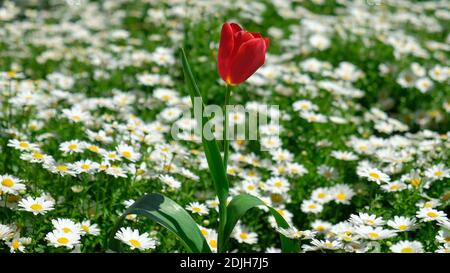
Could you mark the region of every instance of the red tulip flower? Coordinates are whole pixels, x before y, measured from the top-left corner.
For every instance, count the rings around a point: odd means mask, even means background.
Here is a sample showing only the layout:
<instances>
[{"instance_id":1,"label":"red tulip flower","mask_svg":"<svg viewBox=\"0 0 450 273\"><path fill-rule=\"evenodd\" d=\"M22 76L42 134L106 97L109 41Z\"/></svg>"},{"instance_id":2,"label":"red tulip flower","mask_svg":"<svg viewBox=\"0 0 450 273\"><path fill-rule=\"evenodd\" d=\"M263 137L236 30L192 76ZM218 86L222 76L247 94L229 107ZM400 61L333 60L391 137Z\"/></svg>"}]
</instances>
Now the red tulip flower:
<instances>
[{"instance_id":1,"label":"red tulip flower","mask_svg":"<svg viewBox=\"0 0 450 273\"><path fill-rule=\"evenodd\" d=\"M248 32L242 29L238 24L232 23L226 23L222 26L218 57L218 70L221 77L228 85L236 85L241 83L248 79L253 74L264 64L266 54L269 44L269 39L261 36L261 34L252 32Z\"/></svg>"}]
</instances>

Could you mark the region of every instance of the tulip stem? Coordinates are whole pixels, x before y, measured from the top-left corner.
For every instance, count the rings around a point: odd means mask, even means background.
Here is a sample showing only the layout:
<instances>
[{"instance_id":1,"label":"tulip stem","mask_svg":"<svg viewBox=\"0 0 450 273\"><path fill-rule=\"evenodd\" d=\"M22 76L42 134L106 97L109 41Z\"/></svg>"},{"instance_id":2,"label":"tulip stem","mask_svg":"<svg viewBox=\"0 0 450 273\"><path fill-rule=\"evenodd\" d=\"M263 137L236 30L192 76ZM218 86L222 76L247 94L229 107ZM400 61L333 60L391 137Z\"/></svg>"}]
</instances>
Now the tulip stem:
<instances>
[{"instance_id":1,"label":"tulip stem","mask_svg":"<svg viewBox=\"0 0 450 273\"><path fill-rule=\"evenodd\" d=\"M232 86L227 84L226 87L225 99L224 104L224 119L223 138L223 139L224 159L224 161L223 159L225 171L227 171L227 166L229 150L229 146L228 135L227 136L228 130L228 120L227 105L229 104L231 91Z\"/></svg>"},{"instance_id":2,"label":"tulip stem","mask_svg":"<svg viewBox=\"0 0 450 273\"><path fill-rule=\"evenodd\" d=\"M229 104L231 91L231 86L226 84L226 90L224 103L223 108L224 117L223 140L223 145L224 155L223 162L225 171L225 175L227 172L227 165L229 149L229 143L227 134L228 124L228 120L227 105ZM222 253L226 251L226 243L224 240L224 231L227 219L227 207L226 200L220 200L219 209L219 221L218 244L218 253Z\"/></svg>"}]
</instances>

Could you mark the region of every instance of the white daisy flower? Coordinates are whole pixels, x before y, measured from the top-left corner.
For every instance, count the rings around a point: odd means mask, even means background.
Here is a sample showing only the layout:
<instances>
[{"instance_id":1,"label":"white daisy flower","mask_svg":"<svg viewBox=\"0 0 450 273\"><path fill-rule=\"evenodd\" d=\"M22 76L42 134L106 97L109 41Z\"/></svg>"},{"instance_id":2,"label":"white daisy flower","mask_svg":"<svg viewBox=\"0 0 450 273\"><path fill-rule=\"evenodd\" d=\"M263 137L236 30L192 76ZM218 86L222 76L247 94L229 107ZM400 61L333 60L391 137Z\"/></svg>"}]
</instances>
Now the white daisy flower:
<instances>
[{"instance_id":1,"label":"white daisy flower","mask_svg":"<svg viewBox=\"0 0 450 273\"><path fill-rule=\"evenodd\" d=\"M433 180L441 180L445 178L450 178L450 169L446 168L443 164L437 164L439 165L435 165L429 168L425 171L425 176Z\"/></svg>"},{"instance_id":2,"label":"white daisy flower","mask_svg":"<svg viewBox=\"0 0 450 273\"><path fill-rule=\"evenodd\" d=\"M4 175L0 175L0 192L2 192L8 194L12 194L14 195L26 189L26 187L22 180L11 175L6 174Z\"/></svg>"},{"instance_id":3,"label":"white daisy flower","mask_svg":"<svg viewBox=\"0 0 450 273\"><path fill-rule=\"evenodd\" d=\"M383 229L382 227L363 226L359 226L356 230L357 233L363 238L371 240L382 240L396 236L395 232L396 231Z\"/></svg>"},{"instance_id":4,"label":"white daisy flower","mask_svg":"<svg viewBox=\"0 0 450 273\"><path fill-rule=\"evenodd\" d=\"M317 188L312 192L311 197L312 200L322 204L324 204L332 200L334 198L328 188Z\"/></svg>"},{"instance_id":5,"label":"white daisy flower","mask_svg":"<svg viewBox=\"0 0 450 273\"><path fill-rule=\"evenodd\" d=\"M153 249L156 248L156 240L150 238L148 233L139 234L139 231L136 229L132 230L131 228L127 227L123 227L118 231L116 232L115 237L117 239L123 242L128 245L129 245L132 250L136 249L141 250Z\"/></svg>"},{"instance_id":6,"label":"white daisy flower","mask_svg":"<svg viewBox=\"0 0 450 273\"><path fill-rule=\"evenodd\" d=\"M79 153L84 151L85 145L84 143L79 141L80 140L70 140L72 141L68 141L61 143L59 149L64 152L67 153L71 154L74 153Z\"/></svg>"},{"instance_id":7,"label":"white daisy flower","mask_svg":"<svg viewBox=\"0 0 450 273\"><path fill-rule=\"evenodd\" d=\"M422 243L421 243L417 241L401 241L391 246L390 249L393 253L423 253L424 251Z\"/></svg>"},{"instance_id":8,"label":"white daisy flower","mask_svg":"<svg viewBox=\"0 0 450 273\"><path fill-rule=\"evenodd\" d=\"M69 249L71 249L76 245L80 243L80 235L76 233L67 233L61 230L52 230L54 231L48 233L45 238L48 242L49 245L51 245L55 247L65 247Z\"/></svg>"},{"instance_id":9,"label":"white daisy flower","mask_svg":"<svg viewBox=\"0 0 450 273\"><path fill-rule=\"evenodd\" d=\"M355 225L360 226L371 226L375 227L377 226L381 226L385 224L385 221L381 218L383 217L377 217L377 216L373 214L361 213L361 211L358 215L352 214L349 221Z\"/></svg>"},{"instance_id":10,"label":"white daisy flower","mask_svg":"<svg viewBox=\"0 0 450 273\"><path fill-rule=\"evenodd\" d=\"M434 221L442 221L446 220L446 216L447 216L445 212L441 211L431 208L423 208L416 212L416 217L421 219L421 220L425 222Z\"/></svg>"},{"instance_id":11,"label":"white daisy flower","mask_svg":"<svg viewBox=\"0 0 450 273\"><path fill-rule=\"evenodd\" d=\"M36 149L38 149L38 145L36 144L34 144L24 140L10 139L8 142L7 146L22 151L30 151Z\"/></svg>"},{"instance_id":12,"label":"white daisy flower","mask_svg":"<svg viewBox=\"0 0 450 273\"><path fill-rule=\"evenodd\" d=\"M81 222L81 229L80 231L82 235L88 234L91 235L99 235L100 233L100 229L99 229L97 224L94 223L93 225L90 220L86 220Z\"/></svg>"},{"instance_id":13,"label":"white daisy flower","mask_svg":"<svg viewBox=\"0 0 450 273\"><path fill-rule=\"evenodd\" d=\"M401 191L407 188L407 186L404 182L398 181L392 181L394 182L389 182L386 184L381 186L382 189L388 192L396 192Z\"/></svg>"},{"instance_id":14,"label":"white daisy flower","mask_svg":"<svg viewBox=\"0 0 450 273\"><path fill-rule=\"evenodd\" d=\"M315 202L311 200L304 200L301 205L301 208L302 212L307 213L312 213L316 214L321 212L323 209L323 208L322 204Z\"/></svg>"},{"instance_id":15,"label":"white daisy flower","mask_svg":"<svg viewBox=\"0 0 450 273\"><path fill-rule=\"evenodd\" d=\"M186 209L192 212L200 215L206 215L208 214L208 210L206 206L197 202L190 202L186 207Z\"/></svg>"},{"instance_id":16,"label":"white daisy flower","mask_svg":"<svg viewBox=\"0 0 450 273\"><path fill-rule=\"evenodd\" d=\"M135 162L140 159L141 155L140 153L135 152L135 151L132 146L130 146L125 144L121 144L116 147L116 149L117 153L122 157L133 162Z\"/></svg>"},{"instance_id":17,"label":"white daisy flower","mask_svg":"<svg viewBox=\"0 0 450 273\"><path fill-rule=\"evenodd\" d=\"M256 233L248 231L247 229L240 225L236 225L233 231L232 236L235 239L240 243L252 244L256 244L258 241L258 237Z\"/></svg>"},{"instance_id":18,"label":"white daisy flower","mask_svg":"<svg viewBox=\"0 0 450 273\"><path fill-rule=\"evenodd\" d=\"M14 234L14 233L13 229L9 226L8 225L0 224L0 240L6 241L10 239Z\"/></svg>"},{"instance_id":19,"label":"white daisy flower","mask_svg":"<svg viewBox=\"0 0 450 273\"><path fill-rule=\"evenodd\" d=\"M349 186L345 184L338 184L333 187L329 189L330 193L333 197L333 201L340 204L350 204L350 200L352 199L355 194L354 190Z\"/></svg>"},{"instance_id":20,"label":"white daisy flower","mask_svg":"<svg viewBox=\"0 0 450 273\"><path fill-rule=\"evenodd\" d=\"M34 215L41 214L45 214L45 213L54 209L54 202L43 197L39 197L35 198L31 197L25 197L27 198L23 198L19 201L18 206L22 208L22 210L28 211L33 213Z\"/></svg>"},{"instance_id":21,"label":"white daisy flower","mask_svg":"<svg viewBox=\"0 0 450 273\"><path fill-rule=\"evenodd\" d=\"M335 157L337 159L345 161L353 161L358 159L358 156L351 152L343 151L332 151L331 156Z\"/></svg>"},{"instance_id":22,"label":"white daisy flower","mask_svg":"<svg viewBox=\"0 0 450 273\"><path fill-rule=\"evenodd\" d=\"M387 222L387 225L393 228L398 231L402 232L403 231L408 231L412 230L416 228L416 222L415 218L411 218L402 216L394 216L394 219Z\"/></svg>"},{"instance_id":23,"label":"white daisy flower","mask_svg":"<svg viewBox=\"0 0 450 273\"><path fill-rule=\"evenodd\" d=\"M79 223L75 223L75 222L69 219L63 218L57 218L59 219L54 219L51 221L53 226L55 230L61 231L65 233L71 233L80 234L81 232L81 227Z\"/></svg>"},{"instance_id":24,"label":"white daisy flower","mask_svg":"<svg viewBox=\"0 0 450 273\"><path fill-rule=\"evenodd\" d=\"M361 168L358 168L357 173L357 175L361 177L365 177L370 181L376 182L378 184L390 182L390 178L389 176L378 169L369 167L365 167Z\"/></svg>"},{"instance_id":25,"label":"white daisy flower","mask_svg":"<svg viewBox=\"0 0 450 273\"><path fill-rule=\"evenodd\" d=\"M181 182L180 182L173 177L169 175L160 175L159 178L162 182L168 186L173 189L177 189L181 187Z\"/></svg>"}]
</instances>

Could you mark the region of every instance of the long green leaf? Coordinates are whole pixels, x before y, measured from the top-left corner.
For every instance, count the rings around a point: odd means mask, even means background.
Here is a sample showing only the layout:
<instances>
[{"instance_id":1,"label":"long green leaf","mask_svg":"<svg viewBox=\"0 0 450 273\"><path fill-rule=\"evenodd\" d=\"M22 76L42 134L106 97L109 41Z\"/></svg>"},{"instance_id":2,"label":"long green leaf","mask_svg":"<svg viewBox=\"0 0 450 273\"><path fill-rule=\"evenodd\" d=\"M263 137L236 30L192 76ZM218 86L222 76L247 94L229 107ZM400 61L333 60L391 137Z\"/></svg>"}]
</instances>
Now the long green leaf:
<instances>
[{"instance_id":1,"label":"long green leaf","mask_svg":"<svg viewBox=\"0 0 450 273\"><path fill-rule=\"evenodd\" d=\"M254 196L246 194L240 194L242 195L235 196L227 206L227 221L225 226L224 233L225 242L227 242L235 226L240 218L249 210L255 207L261 206L265 206L269 208L270 213L274 216L278 226L282 228L287 228L290 226L283 217L273 208L267 205L262 201L258 198ZM288 238L280 234L281 244L283 252L298 252L299 243L294 240Z\"/></svg>"},{"instance_id":2,"label":"long green leaf","mask_svg":"<svg viewBox=\"0 0 450 273\"><path fill-rule=\"evenodd\" d=\"M110 247L113 251L119 249L118 240L113 237L121 225L126 215L131 214L143 215L163 226L172 232L181 240L188 250L189 252L200 253L210 253L211 251L206 241L196 223L186 211L186 210L172 200L165 196L157 193L152 193L144 196L137 200L134 204L130 206L120 218L113 231L110 238Z\"/></svg>"},{"instance_id":3,"label":"long green leaf","mask_svg":"<svg viewBox=\"0 0 450 273\"><path fill-rule=\"evenodd\" d=\"M207 140L202 133L202 141L209 168L219 200L225 203L228 196L229 186L225 170L219 148L215 139ZM197 84L193 75L185 53L183 48L181 48L181 53L183 69L186 82L189 90L192 103L194 104L194 98L196 97L200 98L203 105L203 100ZM204 125L208 120L202 116L202 124L199 125L202 130Z\"/></svg>"}]
</instances>

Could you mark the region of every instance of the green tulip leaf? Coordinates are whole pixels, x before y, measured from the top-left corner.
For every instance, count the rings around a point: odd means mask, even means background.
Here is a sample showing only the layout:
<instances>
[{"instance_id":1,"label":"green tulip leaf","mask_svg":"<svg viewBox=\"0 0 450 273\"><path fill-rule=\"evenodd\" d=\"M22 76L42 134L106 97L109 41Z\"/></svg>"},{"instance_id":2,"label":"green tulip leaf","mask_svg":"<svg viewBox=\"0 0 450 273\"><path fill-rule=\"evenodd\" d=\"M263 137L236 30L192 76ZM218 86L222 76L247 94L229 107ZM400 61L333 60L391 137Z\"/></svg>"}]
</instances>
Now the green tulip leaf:
<instances>
[{"instance_id":1,"label":"green tulip leaf","mask_svg":"<svg viewBox=\"0 0 450 273\"><path fill-rule=\"evenodd\" d=\"M266 206L274 217L278 226L281 228L287 228L290 226L286 221L275 209L271 207L266 205L265 203L255 196L250 195L246 194L242 194L234 197L228 205L227 208L227 221L225 226L224 233L225 242L228 242L230 236L235 226L240 218L249 210L255 207ZM294 252L298 252L299 246L297 241L288 238L281 234L280 233L281 245L282 251L289 253Z\"/></svg>"},{"instance_id":2,"label":"green tulip leaf","mask_svg":"<svg viewBox=\"0 0 450 273\"><path fill-rule=\"evenodd\" d=\"M143 215L171 231L181 240L189 252L200 253L210 253L211 251L205 239L196 223L185 209L169 198L158 193L150 193L140 198L123 213L112 232L110 240L110 248L117 251L119 249L118 240L114 238L116 232L120 227L126 215L132 214Z\"/></svg>"},{"instance_id":3,"label":"green tulip leaf","mask_svg":"<svg viewBox=\"0 0 450 273\"><path fill-rule=\"evenodd\" d=\"M221 202L226 202L228 196L229 188L226 172L221 155L219 148L215 139L209 140L205 138L202 132L202 141L207 161L214 185L218 197ZM203 106L203 100L197 84L193 75L185 53L183 48L181 48L181 53L183 69L186 83L187 83L192 103L194 104L194 98L198 98L201 99ZM203 127L207 120L202 114L202 123L200 128L203 130Z\"/></svg>"}]
</instances>

